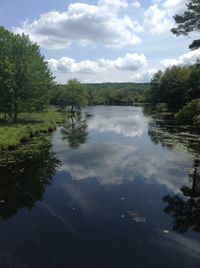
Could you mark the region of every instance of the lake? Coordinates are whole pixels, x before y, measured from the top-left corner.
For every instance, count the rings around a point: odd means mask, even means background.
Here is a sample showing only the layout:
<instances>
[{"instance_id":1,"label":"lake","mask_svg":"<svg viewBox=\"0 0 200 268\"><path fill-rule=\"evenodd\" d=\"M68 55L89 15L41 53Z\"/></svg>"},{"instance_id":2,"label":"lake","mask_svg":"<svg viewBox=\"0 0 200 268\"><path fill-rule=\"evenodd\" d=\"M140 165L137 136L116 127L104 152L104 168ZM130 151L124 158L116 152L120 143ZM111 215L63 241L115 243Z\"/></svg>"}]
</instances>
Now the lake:
<instances>
[{"instance_id":1,"label":"lake","mask_svg":"<svg viewBox=\"0 0 200 268\"><path fill-rule=\"evenodd\" d=\"M200 185L198 150L191 141L186 144L187 150L182 150L173 145L173 135L168 134L167 138L162 139L163 135L158 126L152 126L151 116L141 107L96 106L87 108L83 113L68 119L65 126L58 128L50 138L46 137L36 139L29 145L24 145L16 152L2 153L0 171L0 268L57 268L83 268L134 268L169 268L195 268L200 267Z\"/></svg>"}]
</instances>

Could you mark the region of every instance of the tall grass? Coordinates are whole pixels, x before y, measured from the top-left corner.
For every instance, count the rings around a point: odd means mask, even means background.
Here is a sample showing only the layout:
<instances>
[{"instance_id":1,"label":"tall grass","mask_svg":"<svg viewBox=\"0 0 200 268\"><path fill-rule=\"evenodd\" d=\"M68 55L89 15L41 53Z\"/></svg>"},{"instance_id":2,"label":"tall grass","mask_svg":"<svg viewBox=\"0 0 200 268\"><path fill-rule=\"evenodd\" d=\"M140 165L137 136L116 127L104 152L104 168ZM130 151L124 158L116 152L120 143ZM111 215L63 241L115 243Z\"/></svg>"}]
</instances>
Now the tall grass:
<instances>
[{"instance_id":1,"label":"tall grass","mask_svg":"<svg viewBox=\"0 0 200 268\"><path fill-rule=\"evenodd\" d=\"M40 133L46 133L50 132L54 130L58 124L61 124L64 120L64 114L63 114L52 109L44 112L38 113L23 113L19 115L17 122L8 122L2 119L0 121L0 150L13 149L17 147L21 143L27 142L29 140L33 137Z\"/></svg>"}]
</instances>

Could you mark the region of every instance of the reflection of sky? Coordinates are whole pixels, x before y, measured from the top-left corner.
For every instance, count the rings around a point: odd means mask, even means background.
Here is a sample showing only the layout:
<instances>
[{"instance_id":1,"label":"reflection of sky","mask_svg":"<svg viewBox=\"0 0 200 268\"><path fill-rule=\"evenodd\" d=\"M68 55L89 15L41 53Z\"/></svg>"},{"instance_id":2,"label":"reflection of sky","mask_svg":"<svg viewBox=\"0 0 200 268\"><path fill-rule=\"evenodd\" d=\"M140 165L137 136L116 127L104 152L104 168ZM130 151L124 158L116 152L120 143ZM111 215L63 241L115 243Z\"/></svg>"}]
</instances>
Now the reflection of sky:
<instances>
[{"instance_id":1,"label":"reflection of sky","mask_svg":"<svg viewBox=\"0 0 200 268\"><path fill-rule=\"evenodd\" d=\"M105 111L101 112L101 111L93 117L88 121L88 127L90 131L92 130L96 130L103 133L108 132L112 132L116 134L120 134L125 137L140 137L144 132L147 126L148 121L141 111L141 108L127 108L125 109L121 107L113 107L112 111L110 113L110 107L108 108L106 107ZM91 107L90 112L92 112L92 108ZM114 114L113 112L114 109Z\"/></svg>"},{"instance_id":2,"label":"reflection of sky","mask_svg":"<svg viewBox=\"0 0 200 268\"><path fill-rule=\"evenodd\" d=\"M132 107L92 107L87 110L94 116L89 118L88 123L88 127L90 131L89 136L89 142L83 145L77 150L71 150L67 148L65 142L58 138L55 144L57 153L63 162L63 165L60 170L70 173L71 177L77 180L92 178L96 178L100 184L104 185L109 184L114 185L118 185L126 181L132 181L136 178L141 178L150 183L158 183L175 192L178 192L181 186L188 181L188 168L192 167L191 159L187 154L175 151L171 151L158 145L153 144L147 134L147 125L148 121L142 112L142 108Z\"/></svg>"}]
</instances>

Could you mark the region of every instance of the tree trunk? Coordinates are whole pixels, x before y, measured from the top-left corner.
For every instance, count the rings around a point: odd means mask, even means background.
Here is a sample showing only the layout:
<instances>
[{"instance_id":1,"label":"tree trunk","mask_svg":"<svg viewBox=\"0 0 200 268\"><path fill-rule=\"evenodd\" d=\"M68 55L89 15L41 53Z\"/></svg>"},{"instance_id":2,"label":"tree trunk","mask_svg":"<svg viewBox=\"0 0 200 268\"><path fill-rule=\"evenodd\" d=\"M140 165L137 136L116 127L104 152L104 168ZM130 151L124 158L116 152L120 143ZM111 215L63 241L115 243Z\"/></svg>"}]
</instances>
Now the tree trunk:
<instances>
[{"instance_id":1,"label":"tree trunk","mask_svg":"<svg viewBox=\"0 0 200 268\"><path fill-rule=\"evenodd\" d=\"M14 121L18 120L17 119L18 113L18 106L15 102L14 107Z\"/></svg>"}]
</instances>

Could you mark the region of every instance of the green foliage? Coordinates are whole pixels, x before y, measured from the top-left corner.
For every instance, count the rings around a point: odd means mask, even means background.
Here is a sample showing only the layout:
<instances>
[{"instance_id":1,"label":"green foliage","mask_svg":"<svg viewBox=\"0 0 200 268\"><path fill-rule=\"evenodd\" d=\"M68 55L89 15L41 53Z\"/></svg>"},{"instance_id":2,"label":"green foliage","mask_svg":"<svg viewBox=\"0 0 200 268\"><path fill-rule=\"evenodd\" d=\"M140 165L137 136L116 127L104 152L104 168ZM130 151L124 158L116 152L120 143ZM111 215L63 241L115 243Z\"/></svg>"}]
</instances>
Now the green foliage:
<instances>
[{"instance_id":1,"label":"green foliage","mask_svg":"<svg viewBox=\"0 0 200 268\"><path fill-rule=\"evenodd\" d=\"M172 29L172 33L173 33L178 36L181 35L187 35L191 32L195 32L200 30L200 0L189 0L188 4L186 4L187 9L182 16L177 14L174 17L174 19L176 23L178 25L177 27ZM200 39L198 39L193 41L189 48L195 50L193 49L198 49L200 46Z\"/></svg>"},{"instance_id":2,"label":"green foliage","mask_svg":"<svg viewBox=\"0 0 200 268\"><path fill-rule=\"evenodd\" d=\"M87 87L79 82L78 80L74 78L68 81L67 85L63 86L59 86L57 87L57 91L55 92L51 102L52 104L62 106L60 107L71 106L71 112L75 111L74 110L74 108L80 109L86 106L88 102L87 101L88 98Z\"/></svg>"},{"instance_id":3,"label":"green foliage","mask_svg":"<svg viewBox=\"0 0 200 268\"><path fill-rule=\"evenodd\" d=\"M137 103L144 102L144 92L149 88L149 84L123 83L101 83L97 84L89 84L85 85L88 89L86 97L87 97L87 101L88 105L132 105L133 103ZM57 85L51 100L51 103L55 105L64 106L69 105L69 98L67 94L65 94L66 90L66 85Z\"/></svg>"},{"instance_id":4,"label":"green foliage","mask_svg":"<svg viewBox=\"0 0 200 268\"><path fill-rule=\"evenodd\" d=\"M186 124L190 125L193 124L197 126L200 130L200 99L195 99L190 102L179 111L176 115L177 122L180 124Z\"/></svg>"},{"instance_id":5,"label":"green foliage","mask_svg":"<svg viewBox=\"0 0 200 268\"><path fill-rule=\"evenodd\" d=\"M95 83L87 84L87 86L89 90L98 90L100 91L109 89L118 90L127 90L134 91L134 92L139 94L143 94L144 91L149 87L149 83L134 83L129 82L125 83Z\"/></svg>"},{"instance_id":6,"label":"green foliage","mask_svg":"<svg viewBox=\"0 0 200 268\"><path fill-rule=\"evenodd\" d=\"M146 98L146 101L151 103L155 107L159 103L167 103L167 108L171 111L176 112L193 99L200 97L200 66L197 62L195 65L188 67L175 66L168 68L163 72L159 71L153 77L151 81L150 88L145 94Z\"/></svg>"},{"instance_id":7,"label":"green foliage","mask_svg":"<svg viewBox=\"0 0 200 268\"><path fill-rule=\"evenodd\" d=\"M31 42L28 37L23 34L21 35L16 35L6 30L2 27L0 27L0 98L1 112L2 112L11 119L17 119L18 113L23 112L41 111L48 105L51 92L54 85L52 75L48 68L47 64L44 60L44 57L40 54L40 50L37 44Z\"/></svg>"},{"instance_id":8,"label":"green foliage","mask_svg":"<svg viewBox=\"0 0 200 268\"><path fill-rule=\"evenodd\" d=\"M161 85L161 81L163 74L163 72L162 71L158 71L158 72L154 74L152 79L151 81L150 88L145 91L145 97L146 101L150 103L154 106L158 103L161 103L163 98L162 95L162 93L160 89Z\"/></svg>"}]
</instances>

